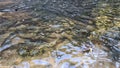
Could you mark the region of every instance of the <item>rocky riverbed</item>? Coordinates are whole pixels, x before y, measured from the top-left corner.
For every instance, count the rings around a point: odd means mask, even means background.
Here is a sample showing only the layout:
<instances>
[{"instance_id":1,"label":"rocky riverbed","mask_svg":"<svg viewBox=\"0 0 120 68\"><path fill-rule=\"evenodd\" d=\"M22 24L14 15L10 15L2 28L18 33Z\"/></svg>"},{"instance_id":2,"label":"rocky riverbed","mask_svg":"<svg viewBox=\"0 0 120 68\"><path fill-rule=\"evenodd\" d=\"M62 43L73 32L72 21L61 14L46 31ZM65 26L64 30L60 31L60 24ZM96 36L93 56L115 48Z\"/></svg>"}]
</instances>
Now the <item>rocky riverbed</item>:
<instances>
[{"instance_id":1,"label":"rocky riverbed","mask_svg":"<svg viewBox=\"0 0 120 68\"><path fill-rule=\"evenodd\" d=\"M119 60L120 50L120 11L120 1L118 0L113 1L85 0L84 1L80 0L26 0L0 0L0 68L5 68L3 67L10 68L102 68L119 68L120 66Z\"/></svg>"}]
</instances>

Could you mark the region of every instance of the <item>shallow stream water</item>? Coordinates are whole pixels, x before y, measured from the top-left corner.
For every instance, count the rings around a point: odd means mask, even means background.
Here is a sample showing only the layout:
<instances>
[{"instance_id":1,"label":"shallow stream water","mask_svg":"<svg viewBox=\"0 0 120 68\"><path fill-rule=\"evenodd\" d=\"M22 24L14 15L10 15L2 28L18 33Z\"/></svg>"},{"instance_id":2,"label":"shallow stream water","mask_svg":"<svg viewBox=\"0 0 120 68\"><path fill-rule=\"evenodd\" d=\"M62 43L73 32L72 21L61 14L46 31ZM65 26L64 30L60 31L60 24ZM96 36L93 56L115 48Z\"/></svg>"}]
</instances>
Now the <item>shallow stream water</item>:
<instances>
[{"instance_id":1,"label":"shallow stream water","mask_svg":"<svg viewBox=\"0 0 120 68\"><path fill-rule=\"evenodd\" d=\"M120 3L120 1L119 0L113 1L85 0L84 1L80 0L47 0L0 0L0 68L120 68L119 58L120 39L120 13L117 11L120 11L120 7L118 7ZM95 37L95 39L93 38L90 37ZM100 34L100 36L97 35Z\"/></svg>"}]
</instances>

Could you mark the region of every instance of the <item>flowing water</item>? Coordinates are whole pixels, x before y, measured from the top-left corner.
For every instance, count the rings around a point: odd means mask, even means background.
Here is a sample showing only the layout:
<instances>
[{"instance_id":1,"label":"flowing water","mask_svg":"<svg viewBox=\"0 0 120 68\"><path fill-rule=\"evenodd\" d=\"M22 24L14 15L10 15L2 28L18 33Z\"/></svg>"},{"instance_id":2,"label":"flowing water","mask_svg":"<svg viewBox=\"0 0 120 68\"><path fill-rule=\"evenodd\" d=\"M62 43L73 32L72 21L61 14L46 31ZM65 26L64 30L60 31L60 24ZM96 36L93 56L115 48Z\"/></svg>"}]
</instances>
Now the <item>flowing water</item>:
<instances>
[{"instance_id":1,"label":"flowing water","mask_svg":"<svg viewBox=\"0 0 120 68\"><path fill-rule=\"evenodd\" d=\"M112 1L104 0L71 0L0 0L0 68L120 68L119 58L120 52L120 4L119 6L120 2L119 0Z\"/></svg>"}]
</instances>

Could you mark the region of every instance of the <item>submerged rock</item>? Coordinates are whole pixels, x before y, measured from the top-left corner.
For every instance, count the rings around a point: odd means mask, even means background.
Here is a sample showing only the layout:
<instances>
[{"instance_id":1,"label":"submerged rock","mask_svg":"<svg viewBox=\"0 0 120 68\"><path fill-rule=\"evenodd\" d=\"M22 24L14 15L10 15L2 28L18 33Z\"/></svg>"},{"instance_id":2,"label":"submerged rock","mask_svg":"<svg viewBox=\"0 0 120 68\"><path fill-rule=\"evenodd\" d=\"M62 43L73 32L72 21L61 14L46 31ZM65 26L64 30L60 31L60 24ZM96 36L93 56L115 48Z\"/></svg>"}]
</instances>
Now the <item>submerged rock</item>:
<instances>
[{"instance_id":1,"label":"submerged rock","mask_svg":"<svg viewBox=\"0 0 120 68\"><path fill-rule=\"evenodd\" d=\"M113 58L111 58L117 61L119 60L120 56L120 27L114 27L110 29L103 34L104 35L100 37L102 38L100 38L103 43L104 46L108 48L108 50L107 50L110 54L111 52L111 54Z\"/></svg>"}]
</instances>

